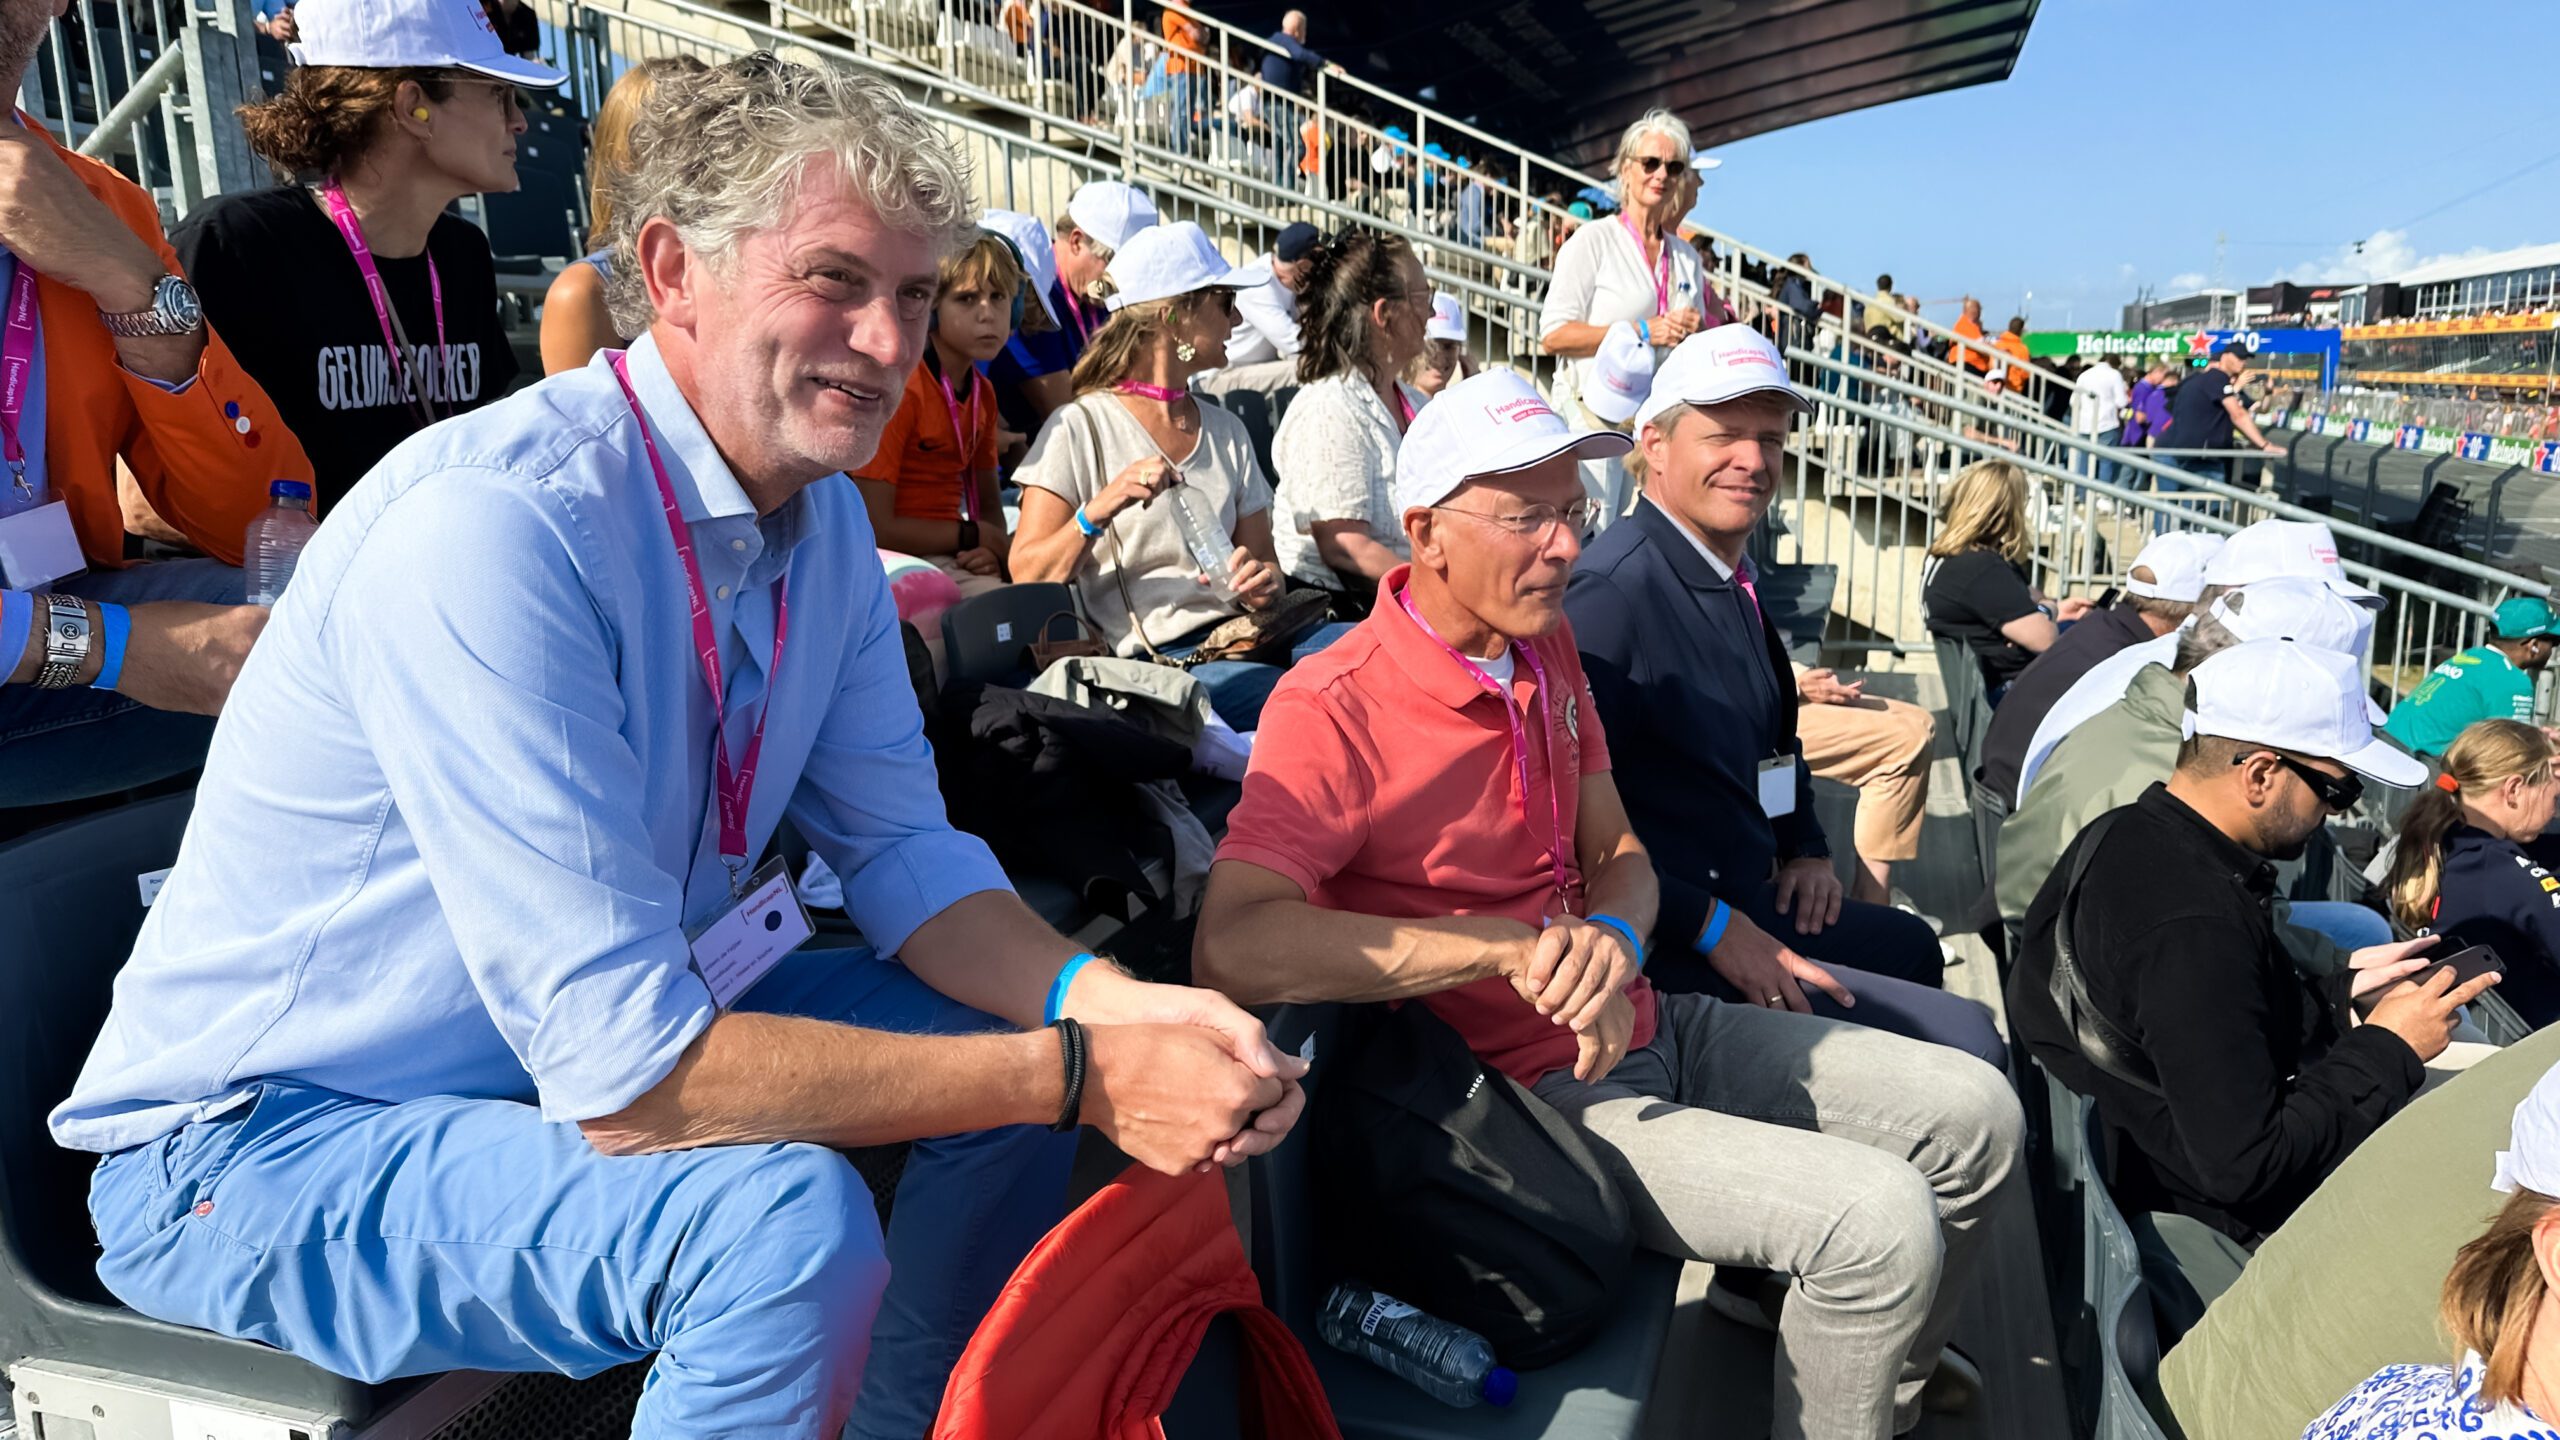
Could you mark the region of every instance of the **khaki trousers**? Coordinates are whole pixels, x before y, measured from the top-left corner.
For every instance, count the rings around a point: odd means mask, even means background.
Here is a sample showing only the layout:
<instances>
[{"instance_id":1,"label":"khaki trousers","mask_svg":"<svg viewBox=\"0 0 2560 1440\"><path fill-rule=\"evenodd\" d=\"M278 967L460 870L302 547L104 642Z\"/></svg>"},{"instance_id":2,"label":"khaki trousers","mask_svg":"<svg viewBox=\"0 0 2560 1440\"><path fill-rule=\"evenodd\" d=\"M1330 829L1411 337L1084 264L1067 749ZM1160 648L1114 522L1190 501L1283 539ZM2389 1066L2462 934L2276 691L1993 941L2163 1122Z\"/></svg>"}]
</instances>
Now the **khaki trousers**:
<instances>
[{"instance_id":1,"label":"khaki trousers","mask_svg":"<svg viewBox=\"0 0 2560 1440\"><path fill-rule=\"evenodd\" d=\"M1930 712L1904 702L1871 696L1851 704L1804 704L1799 709L1798 730L1805 762L1816 776L1834 780L1859 791L1854 829L1856 853L1864 860L1893 863L1916 860L1924 815L1935 724Z\"/></svg>"}]
</instances>

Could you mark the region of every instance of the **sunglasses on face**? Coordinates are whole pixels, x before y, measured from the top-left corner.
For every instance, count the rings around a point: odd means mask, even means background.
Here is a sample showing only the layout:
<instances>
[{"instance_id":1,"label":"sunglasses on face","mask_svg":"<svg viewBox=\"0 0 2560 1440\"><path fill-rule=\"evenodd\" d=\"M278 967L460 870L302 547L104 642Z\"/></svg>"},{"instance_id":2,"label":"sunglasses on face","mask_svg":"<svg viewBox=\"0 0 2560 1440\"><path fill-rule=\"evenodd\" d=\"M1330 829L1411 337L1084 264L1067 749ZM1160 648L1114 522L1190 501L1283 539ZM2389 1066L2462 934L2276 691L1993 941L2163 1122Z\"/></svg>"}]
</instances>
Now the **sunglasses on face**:
<instances>
[{"instance_id":1,"label":"sunglasses on face","mask_svg":"<svg viewBox=\"0 0 2560 1440\"><path fill-rule=\"evenodd\" d=\"M1650 176L1662 171L1675 169L1682 163L1676 159L1654 156L1632 157L1629 163L1639 168L1644 175Z\"/></svg>"},{"instance_id":2,"label":"sunglasses on face","mask_svg":"<svg viewBox=\"0 0 2560 1440\"><path fill-rule=\"evenodd\" d=\"M2303 781L2325 807L2334 812L2342 813L2352 808L2364 794L2364 782L2354 774L2332 775L2287 756L2276 754L2274 758ZM2234 756L2234 766L2246 763L2250 755Z\"/></svg>"}]
</instances>

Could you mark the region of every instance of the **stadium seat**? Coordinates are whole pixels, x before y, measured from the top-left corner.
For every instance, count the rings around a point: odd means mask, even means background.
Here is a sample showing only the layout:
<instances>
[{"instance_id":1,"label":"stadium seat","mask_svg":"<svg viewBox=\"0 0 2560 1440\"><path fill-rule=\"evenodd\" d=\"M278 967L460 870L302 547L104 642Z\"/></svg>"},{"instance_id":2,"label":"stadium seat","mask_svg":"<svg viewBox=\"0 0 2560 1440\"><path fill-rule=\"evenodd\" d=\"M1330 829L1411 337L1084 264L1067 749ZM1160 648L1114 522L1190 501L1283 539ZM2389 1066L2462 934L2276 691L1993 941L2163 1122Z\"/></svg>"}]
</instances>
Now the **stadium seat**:
<instances>
[{"instance_id":1,"label":"stadium seat","mask_svg":"<svg viewBox=\"0 0 2560 1440\"><path fill-rule=\"evenodd\" d=\"M1616 1318L1581 1351L1553 1365L1522 1373L1518 1400L1507 1409L1452 1409L1389 1373L1322 1343L1314 1321L1334 1278L1323 1273L1315 1249L1308 1195L1313 1185L1303 1127L1272 1153L1249 1162L1248 1181L1252 1214L1251 1251L1267 1304L1287 1322L1313 1355L1345 1440L1433 1440L1463 1436L1476 1440L1601 1440L1640 1434L1675 1303L1680 1263L1666 1256L1640 1252ZM1341 1006L1290 1004L1265 1016L1269 1034L1281 1048L1316 1059L1306 1081L1311 1105L1328 1053L1340 1034Z\"/></svg>"},{"instance_id":2,"label":"stadium seat","mask_svg":"<svg viewBox=\"0 0 2560 1440\"><path fill-rule=\"evenodd\" d=\"M2089 1293L2099 1359L2093 1440L2169 1440L2164 1426L2167 1409L2158 1384L2159 1361L2177 1337L2162 1325L2137 1226L2128 1224L2093 1167L2100 1140L2094 1105L2081 1099L2082 1122L2076 1131L2090 1166L2082 1192L2086 1200ZM2183 1222L2184 1216L2142 1217Z\"/></svg>"},{"instance_id":3,"label":"stadium seat","mask_svg":"<svg viewBox=\"0 0 2560 1440\"><path fill-rule=\"evenodd\" d=\"M30 1435L92 1434L93 1386L118 1394L123 1407L115 1434L170 1433L139 1428L154 1406L165 1412L171 1387L187 1387L226 1405L306 1426L324 1416L357 1425L429 1384L420 1379L375 1386L333 1375L270 1348L148 1319L115 1302L94 1275L98 1250L85 1208L92 1156L59 1149L45 1130L47 1112L68 1093L109 1008L113 983L146 914L136 878L172 865L192 807L192 793L145 801L40 830L0 848L0 1056L10 1057L0 1068L0 1350L24 1413L39 1417ZM55 1381L64 1365L83 1367L84 1379Z\"/></svg>"},{"instance_id":4,"label":"stadium seat","mask_svg":"<svg viewBox=\"0 0 2560 1440\"><path fill-rule=\"evenodd\" d=\"M1072 588L1060 583L1017 583L962 601L944 611L942 625L946 681L972 681L1013 686L1025 685L1034 675L1029 646L1058 617L1077 613ZM1069 639L1075 627L1060 620L1050 638Z\"/></svg>"},{"instance_id":5,"label":"stadium seat","mask_svg":"<svg viewBox=\"0 0 2560 1440\"><path fill-rule=\"evenodd\" d=\"M1825 564L1788 564L1762 566L1757 583L1757 599L1784 641L1790 658L1801 665L1818 666L1821 662L1822 645L1839 579L1839 566Z\"/></svg>"}]
</instances>

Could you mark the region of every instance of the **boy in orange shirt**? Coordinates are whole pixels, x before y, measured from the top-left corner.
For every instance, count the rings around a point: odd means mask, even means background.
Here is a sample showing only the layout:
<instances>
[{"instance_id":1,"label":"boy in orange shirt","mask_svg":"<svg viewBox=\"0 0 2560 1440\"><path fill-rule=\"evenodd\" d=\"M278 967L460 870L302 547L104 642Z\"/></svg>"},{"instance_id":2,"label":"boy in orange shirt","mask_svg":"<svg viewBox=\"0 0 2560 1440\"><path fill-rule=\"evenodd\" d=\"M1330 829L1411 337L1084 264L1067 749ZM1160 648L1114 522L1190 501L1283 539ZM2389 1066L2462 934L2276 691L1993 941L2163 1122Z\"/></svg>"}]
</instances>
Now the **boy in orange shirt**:
<instances>
[{"instance_id":1,"label":"boy in orange shirt","mask_svg":"<svg viewBox=\"0 0 2560 1440\"><path fill-rule=\"evenodd\" d=\"M855 473L880 547L926 559L955 581L966 598L1005 584L1009 540L997 484L1001 426L992 385L976 368L1002 351L1019 321L1027 329L1047 328L1046 312L1036 303L1017 307L1026 289L1025 267L1008 239L983 231L975 242L942 262L926 354L909 376L903 396L870 463Z\"/></svg>"}]
</instances>

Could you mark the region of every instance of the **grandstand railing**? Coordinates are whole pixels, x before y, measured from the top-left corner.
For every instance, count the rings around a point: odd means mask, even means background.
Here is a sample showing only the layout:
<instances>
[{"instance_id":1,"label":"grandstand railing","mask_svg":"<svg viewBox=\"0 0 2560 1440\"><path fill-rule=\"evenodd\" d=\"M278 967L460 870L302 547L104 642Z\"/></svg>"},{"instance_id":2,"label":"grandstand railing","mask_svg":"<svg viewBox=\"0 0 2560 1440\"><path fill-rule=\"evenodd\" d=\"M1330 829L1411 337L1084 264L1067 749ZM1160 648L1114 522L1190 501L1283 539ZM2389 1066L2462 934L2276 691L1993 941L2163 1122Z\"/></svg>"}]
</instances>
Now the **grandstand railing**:
<instances>
[{"instance_id":1,"label":"grandstand railing","mask_svg":"<svg viewBox=\"0 0 2560 1440\"><path fill-rule=\"evenodd\" d=\"M74 0L66 14L49 27L19 91L19 105L82 154L114 164L153 194L170 221L206 197L263 183L267 168L250 153L233 111L261 93L255 33L249 0L182 0L176 4L128 5L112 0Z\"/></svg>"},{"instance_id":2,"label":"grandstand railing","mask_svg":"<svg viewBox=\"0 0 2560 1440\"><path fill-rule=\"evenodd\" d=\"M2328 523L2349 554L2341 559L2350 576L2385 597L2367 656L2372 680L2388 695L2404 695L2444 656L2485 642L2495 604L2514 595L2548 595L2551 587L2377 531L2345 525L2261 490L2216 481L2174 468L2145 453L2095 444L2081 437L2025 432L2001 409L1848 363L1829 353L1791 346L1788 358L1810 376L1816 408L1791 439L1776 508L1783 532L1772 559L1837 566L1833 608L1841 633L1832 642L1847 647L1915 653L1928 645L1919 603L1926 552L1939 533L1944 489L1955 471L1976 458L2007 458L2031 475L2033 575L2053 597L2114 585L2156 527L2230 532L2259 519L2276 517ZM2387 556L2431 576L2476 586L2477 594L2462 594L2375 562ZM2102 459L2131 479L2099 481L2092 472ZM2173 480L2182 490L2144 488L2146 481ZM2551 691L2545 687L2537 713L2551 714Z\"/></svg>"}]
</instances>

